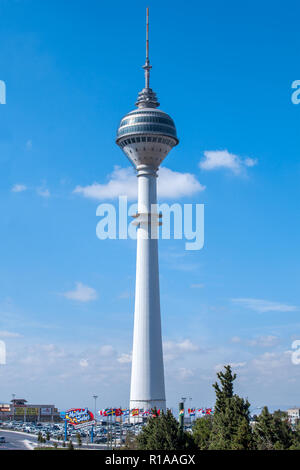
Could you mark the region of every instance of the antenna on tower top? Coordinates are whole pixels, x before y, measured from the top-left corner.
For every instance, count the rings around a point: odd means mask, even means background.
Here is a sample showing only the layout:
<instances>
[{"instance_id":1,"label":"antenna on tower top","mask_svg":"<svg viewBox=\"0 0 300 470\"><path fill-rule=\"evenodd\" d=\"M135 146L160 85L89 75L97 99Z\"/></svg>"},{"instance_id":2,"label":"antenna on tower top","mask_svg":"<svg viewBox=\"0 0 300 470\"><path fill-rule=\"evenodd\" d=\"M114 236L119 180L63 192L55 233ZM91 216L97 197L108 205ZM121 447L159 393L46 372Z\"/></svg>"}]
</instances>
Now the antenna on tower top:
<instances>
[{"instance_id":1,"label":"antenna on tower top","mask_svg":"<svg viewBox=\"0 0 300 470\"><path fill-rule=\"evenodd\" d=\"M151 67L149 59L149 7L147 7L146 10L146 61L144 66L143 67L145 71L145 88L148 89L149 89L150 72Z\"/></svg>"},{"instance_id":2,"label":"antenna on tower top","mask_svg":"<svg viewBox=\"0 0 300 470\"><path fill-rule=\"evenodd\" d=\"M146 61L149 60L149 9L147 6L146 13Z\"/></svg>"},{"instance_id":3,"label":"antenna on tower top","mask_svg":"<svg viewBox=\"0 0 300 470\"><path fill-rule=\"evenodd\" d=\"M157 100L156 95L150 87L150 71L152 67L149 60L149 9L147 6L146 13L146 60L144 65L142 66L145 71L145 86L141 92L139 92L138 97L136 104L139 108L143 107L154 108L158 107L159 103Z\"/></svg>"}]
</instances>

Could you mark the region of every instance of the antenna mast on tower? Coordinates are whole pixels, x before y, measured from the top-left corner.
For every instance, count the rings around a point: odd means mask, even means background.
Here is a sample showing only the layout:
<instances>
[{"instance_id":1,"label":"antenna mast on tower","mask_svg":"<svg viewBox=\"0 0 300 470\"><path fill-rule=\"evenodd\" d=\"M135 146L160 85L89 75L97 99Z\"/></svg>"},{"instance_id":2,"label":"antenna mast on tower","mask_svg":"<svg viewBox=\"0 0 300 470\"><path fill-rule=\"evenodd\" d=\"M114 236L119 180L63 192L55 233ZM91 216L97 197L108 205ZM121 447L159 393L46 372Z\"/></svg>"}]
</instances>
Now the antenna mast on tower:
<instances>
[{"instance_id":1,"label":"antenna mast on tower","mask_svg":"<svg viewBox=\"0 0 300 470\"><path fill-rule=\"evenodd\" d=\"M145 64L143 67L145 71L145 88L148 89L149 89L150 74L150 69L153 67L150 65L149 56L149 9L147 6L146 13L146 59Z\"/></svg>"}]
</instances>

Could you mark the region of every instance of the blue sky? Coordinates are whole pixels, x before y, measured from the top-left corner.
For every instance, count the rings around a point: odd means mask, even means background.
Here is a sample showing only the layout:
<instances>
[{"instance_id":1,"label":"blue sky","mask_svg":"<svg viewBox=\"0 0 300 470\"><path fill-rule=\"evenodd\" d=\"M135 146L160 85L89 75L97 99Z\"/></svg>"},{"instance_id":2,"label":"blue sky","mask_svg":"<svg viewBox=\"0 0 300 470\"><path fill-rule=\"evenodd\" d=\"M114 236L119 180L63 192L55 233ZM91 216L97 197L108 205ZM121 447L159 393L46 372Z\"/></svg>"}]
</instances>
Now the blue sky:
<instances>
[{"instance_id":1,"label":"blue sky","mask_svg":"<svg viewBox=\"0 0 300 470\"><path fill-rule=\"evenodd\" d=\"M54 403L61 409L74 406L93 406L92 394L99 394L98 407L128 405L131 361L135 270L135 242L131 240L99 240L96 236L96 208L100 202L115 202L109 188L130 165L113 139L121 117L133 109L137 94L143 86L145 7L150 6L150 35L151 85L157 94L163 110L172 115L181 142L168 156L164 165L179 182L188 173L188 183L182 194L171 186L167 202L205 204L205 245L201 251L185 251L184 241L164 240L160 242L161 304L168 406L176 407L181 396L191 397L195 406L213 405L214 395L211 384L220 365L232 363L238 374L236 391L248 397L254 408L267 404L272 408L299 405L300 367L291 363L291 343L300 337L299 201L300 191L299 135L300 107L291 102L291 83L299 78L299 5L296 1L252 2L246 5L236 1L195 2L117 1L0 0L0 78L7 86L7 105L0 105L0 208L1 212L0 279L0 338L7 343L7 364L0 366L0 400L9 401L12 393L34 402ZM95 183L101 185L102 198L89 198L86 189ZM131 188L131 173L123 184L124 193Z\"/></svg>"}]
</instances>

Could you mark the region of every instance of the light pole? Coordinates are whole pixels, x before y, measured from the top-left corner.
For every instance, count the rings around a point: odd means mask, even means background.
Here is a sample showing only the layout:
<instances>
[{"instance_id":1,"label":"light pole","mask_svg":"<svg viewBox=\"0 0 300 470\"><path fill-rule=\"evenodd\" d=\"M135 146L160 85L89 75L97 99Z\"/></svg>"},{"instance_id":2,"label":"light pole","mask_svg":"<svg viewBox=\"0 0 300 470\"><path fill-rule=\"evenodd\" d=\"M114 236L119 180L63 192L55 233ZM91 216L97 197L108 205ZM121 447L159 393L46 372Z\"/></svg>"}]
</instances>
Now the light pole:
<instances>
[{"instance_id":1,"label":"light pole","mask_svg":"<svg viewBox=\"0 0 300 470\"><path fill-rule=\"evenodd\" d=\"M15 397L16 396L13 392L12 396L13 400L12 399L13 407L13 422L15 419L15 401L14 403Z\"/></svg>"},{"instance_id":2,"label":"light pole","mask_svg":"<svg viewBox=\"0 0 300 470\"><path fill-rule=\"evenodd\" d=\"M190 405L189 403L190 413L190 422L192 425L192 416L191 412L192 414L191 408L192 410L192 397L189 397L189 401Z\"/></svg>"},{"instance_id":3,"label":"light pole","mask_svg":"<svg viewBox=\"0 0 300 470\"><path fill-rule=\"evenodd\" d=\"M93 397L95 401L94 416L95 421L97 421L96 414L96 407L97 409L96 404L98 396L97 395L93 395Z\"/></svg>"}]
</instances>

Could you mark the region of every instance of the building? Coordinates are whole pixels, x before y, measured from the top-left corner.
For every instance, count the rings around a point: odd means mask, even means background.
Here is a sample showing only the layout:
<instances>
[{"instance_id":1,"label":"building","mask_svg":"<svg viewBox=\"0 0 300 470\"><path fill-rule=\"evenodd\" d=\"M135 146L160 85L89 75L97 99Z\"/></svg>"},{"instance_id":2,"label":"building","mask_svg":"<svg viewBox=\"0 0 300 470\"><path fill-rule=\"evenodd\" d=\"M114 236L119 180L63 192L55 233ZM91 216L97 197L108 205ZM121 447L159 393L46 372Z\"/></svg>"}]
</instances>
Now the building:
<instances>
[{"instance_id":1,"label":"building","mask_svg":"<svg viewBox=\"0 0 300 470\"><path fill-rule=\"evenodd\" d=\"M149 36L149 16L147 7L146 54L146 61L143 67L145 72L145 86L139 94L136 104L137 108L125 115L122 119L118 128L116 142L136 169L138 180L138 211L134 218L134 222L137 226L137 249L134 325L130 401L130 409L137 408L147 410L153 408L165 410L166 406L162 344L159 281L158 246L157 232L160 221L160 215L157 211L157 179L159 166L173 147L178 144L178 140L175 125L171 117L166 113L157 109L159 105L156 95L150 87Z\"/></svg>"},{"instance_id":2,"label":"building","mask_svg":"<svg viewBox=\"0 0 300 470\"><path fill-rule=\"evenodd\" d=\"M288 419L289 421L293 426L298 424L300 421L300 408L296 408L296 407L287 410Z\"/></svg>"},{"instance_id":3,"label":"building","mask_svg":"<svg viewBox=\"0 0 300 470\"><path fill-rule=\"evenodd\" d=\"M9 419L11 409L10 404L2 403L0 405L0 420L3 421Z\"/></svg>"},{"instance_id":4,"label":"building","mask_svg":"<svg viewBox=\"0 0 300 470\"><path fill-rule=\"evenodd\" d=\"M61 420L59 413L55 405L47 405L28 404L26 399L13 399L10 404L4 404L0 405L0 417L1 421L8 420L27 422L56 422Z\"/></svg>"}]
</instances>

